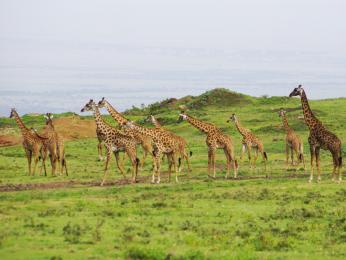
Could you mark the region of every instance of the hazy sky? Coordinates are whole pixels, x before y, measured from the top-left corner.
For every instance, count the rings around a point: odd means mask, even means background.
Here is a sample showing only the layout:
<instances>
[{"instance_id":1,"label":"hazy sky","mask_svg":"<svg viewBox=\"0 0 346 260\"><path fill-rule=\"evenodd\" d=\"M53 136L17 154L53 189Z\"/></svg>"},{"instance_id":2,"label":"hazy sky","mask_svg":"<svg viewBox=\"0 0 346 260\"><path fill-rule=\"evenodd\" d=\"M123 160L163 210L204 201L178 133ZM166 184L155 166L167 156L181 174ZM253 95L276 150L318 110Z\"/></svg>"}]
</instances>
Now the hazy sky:
<instances>
[{"instance_id":1,"label":"hazy sky","mask_svg":"<svg viewBox=\"0 0 346 260\"><path fill-rule=\"evenodd\" d=\"M312 98L346 96L346 1L328 0L292 0L288 1L272 0L206 1L176 0L172 1L158 0L91 1L83 0L34 1L30 0L0 0L0 108L0 115L7 115L9 108L14 106L24 112L36 112L77 110L90 98L108 97L122 110L134 104L149 103L166 97L193 94L216 87L224 87L255 95L287 95L296 84L301 83L308 87Z\"/></svg>"}]
</instances>

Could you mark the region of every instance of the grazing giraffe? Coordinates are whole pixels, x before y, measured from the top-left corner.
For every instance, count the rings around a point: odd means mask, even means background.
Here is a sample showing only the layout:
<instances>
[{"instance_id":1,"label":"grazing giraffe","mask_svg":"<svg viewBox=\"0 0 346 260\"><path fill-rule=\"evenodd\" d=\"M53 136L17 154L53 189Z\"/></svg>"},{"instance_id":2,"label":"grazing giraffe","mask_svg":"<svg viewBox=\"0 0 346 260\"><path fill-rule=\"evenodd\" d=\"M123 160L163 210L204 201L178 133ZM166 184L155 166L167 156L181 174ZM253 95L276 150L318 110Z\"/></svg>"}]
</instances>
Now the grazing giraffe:
<instances>
[{"instance_id":1,"label":"grazing giraffe","mask_svg":"<svg viewBox=\"0 0 346 260\"><path fill-rule=\"evenodd\" d=\"M152 144L152 139L148 136L140 133L129 128L126 128L124 132L129 135L130 135L136 140L136 144L141 145L143 149L143 156L140 164L141 168L143 168L145 160L148 154L151 154L153 149ZM120 126L123 126L129 121L120 113L103 97L98 103L98 107L101 108L105 107L114 120L117 121Z\"/></svg>"},{"instance_id":2,"label":"grazing giraffe","mask_svg":"<svg viewBox=\"0 0 346 260\"><path fill-rule=\"evenodd\" d=\"M30 176L35 174L38 161L40 156L44 161L45 157L43 155L44 143L47 139L39 136L34 132L30 129L27 128L23 122L14 108L11 108L10 118L15 118L17 124L21 131L23 138L23 142L22 144L25 151L28 163L28 168L29 174ZM31 169L32 157L34 157L34 165L33 172ZM46 175L45 163L43 161L44 170ZM40 173L41 175L41 170Z\"/></svg>"},{"instance_id":3,"label":"grazing giraffe","mask_svg":"<svg viewBox=\"0 0 346 260\"><path fill-rule=\"evenodd\" d=\"M243 128L240 124L238 119L234 113L227 122L233 121L235 124L238 131L243 137L242 141L242 145L241 160L243 160L243 158L246 148L248 152L248 156L250 165L251 165L251 149L254 148L255 150L254 155L253 166L256 167L256 162L258 157L258 153L261 153L265 167L265 171L266 169L266 161L268 160L267 155L267 154L264 150L263 144L261 140L253 134L250 130Z\"/></svg>"},{"instance_id":4,"label":"grazing giraffe","mask_svg":"<svg viewBox=\"0 0 346 260\"><path fill-rule=\"evenodd\" d=\"M179 152L179 147L177 143L175 138L173 138L171 134L161 129L152 128L148 128L137 125L130 121L127 121L124 125L124 127L134 130L144 135L150 136L152 138L154 146L153 154L154 164L152 175L152 183L155 183L155 175L157 175L156 183L160 183L161 159L161 155L167 155L169 166L168 170L169 172L169 182L171 178L171 171L173 165L175 172L175 181L178 182L178 173L180 170L180 164L177 168L178 161L177 160L177 155Z\"/></svg>"},{"instance_id":5,"label":"grazing giraffe","mask_svg":"<svg viewBox=\"0 0 346 260\"><path fill-rule=\"evenodd\" d=\"M139 160L136 155L136 140L130 136L123 133L118 130L107 123L103 120L99 111L98 107L95 102L91 99L81 110L81 112L88 111L93 111L94 116L97 127L104 139L105 144L107 153L106 159L103 179L100 186L103 186L107 176L108 172L108 166L111 156L112 150L115 155L117 166L124 178L126 178L124 170L119 162L119 152L126 152L132 164L132 182L136 182L138 171Z\"/></svg>"},{"instance_id":6,"label":"grazing giraffe","mask_svg":"<svg viewBox=\"0 0 346 260\"><path fill-rule=\"evenodd\" d=\"M283 127L286 133L286 139L285 137L286 145L286 166L288 170L289 165L288 160L289 162L289 152L291 156L291 164L294 165L293 153L295 153L297 158L297 164L301 162L302 162L304 167L304 172L306 168L305 163L303 149L303 143L300 138L290 126L289 127L288 121L286 115L286 111L282 109L279 112L279 117L281 117L283 122Z\"/></svg>"},{"instance_id":7,"label":"grazing giraffe","mask_svg":"<svg viewBox=\"0 0 346 260\"><path fill-rule=\"evenodd\" d=\"M64 168L67 176L68 176L68 172L66 163L65 150L64 141L62 136L58 133L56 131L53 124L53 114L47 112L44 116L46 122L46 126L44 129L44 136L51 138L49 139L53 139L56 144L58 164L60 169L60 175L63 175Z\"/></svg>"},{"instance_id":8,"label":"grazing giraffe","mask_svg":"<svg viewBox=\"0 0 346 260\"><path fill-rule=\"evenodd\" d=\"M185 159L188 167L188 173L191 172L190 164L189 160L189 156L186 151L187 142L186 141L183 137L177 135L169 131L162 127L162 126L158 121L153 115L149 115L147 119L149 121L156 127L154 128L161 130L166 131L171 134L173 138L175 138L178 144L179 148L180 155L182 159ZM190 151L190 156L192 156L192 151ZM179 169L181 170L183 167L183 166Z\"/></svg>"},{"instance_id":9,"label":"grazing giraffe","mask_svg":"<svg viewBox=\"0 0 346 260\"><path fill-rule=\"evenodd\" d=\"M225 177L226 179L229 175L230 170L231 166L231 163L233 163L234 174L234 178L237 178L237 172L238 168L237 161L235 160L233 144L232 139L228 136L224 134L213 124L201 121L189 115L182 111L179 116L179 122L185 120L193 126L204 133L207 137L206 139L206 143L208 147L208 177L213 169L213 178L217 177L216 176L216 165L215 163L216 149L223 149L227 160L227 171Z\"/></svg>"},{"instance_id":10,"label":"grazing giraffe","mask_svg":"<svg viewBox=\"0 0 346 260\"><path fill-rule=\"evenodd\" d=\"M328 150L332 153L334 169L333 170L333 181L335 180L335 176L338 171L339 178L338 182L341 182L342 153L342 147L340 139L334 134L325 128L321 121L317 119L310 108L308 100L305 92L302 86L300 85L290 93L289 97L296 96L300 96L305 122L309 129L310 133L308 140L309 141L311 157L311 171L310 175L309 182L312 182L313 178L314 170L314 159L316 160L316 164L318 173L318 183L321 179L320 162L320 149Z\"/></svg>"}]
</instances>

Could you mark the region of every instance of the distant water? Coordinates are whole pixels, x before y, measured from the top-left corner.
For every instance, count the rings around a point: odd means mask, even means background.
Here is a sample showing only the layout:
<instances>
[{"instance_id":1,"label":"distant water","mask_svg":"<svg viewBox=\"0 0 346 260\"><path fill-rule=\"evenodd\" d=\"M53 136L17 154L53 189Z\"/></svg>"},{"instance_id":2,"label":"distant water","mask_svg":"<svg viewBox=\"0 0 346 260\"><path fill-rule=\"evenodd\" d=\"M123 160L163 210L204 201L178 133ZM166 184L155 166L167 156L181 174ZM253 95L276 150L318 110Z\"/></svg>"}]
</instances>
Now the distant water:
<instances>
[{"instance_id":1,"label":"distant water","mask_svg":"<svg viewBox=\"0 0 346 260\"><path fill-rule=\"evenodd\" d=\"M255 96L267 95L271 96L282 95L287 96L293 88L299 84L303 84L310 98L317 99L346 96L346 55L311 52L272 51L268 52L256 51L229 51L200 49L130 48L122 46L104 46L98 49L91 46L76 47L72 50L52 47L53 55L49 52L41 53L39 58L37 48L30 50L30 44L26 44L26 48L21 48L15 56L6 54L6 50L1 52L0 67L0 116L8 116L11 107L16 107L20 114L35 112L64 112L69 111L78 112L91 97L97 101L104 96L118 109L122 111L134 105L148 104L170 97L181 97L187 95L197 95L216 87L223 87L239 92ZM6 47L6 43L2 43L2 47Z\"/></svg>"}]
</instances>

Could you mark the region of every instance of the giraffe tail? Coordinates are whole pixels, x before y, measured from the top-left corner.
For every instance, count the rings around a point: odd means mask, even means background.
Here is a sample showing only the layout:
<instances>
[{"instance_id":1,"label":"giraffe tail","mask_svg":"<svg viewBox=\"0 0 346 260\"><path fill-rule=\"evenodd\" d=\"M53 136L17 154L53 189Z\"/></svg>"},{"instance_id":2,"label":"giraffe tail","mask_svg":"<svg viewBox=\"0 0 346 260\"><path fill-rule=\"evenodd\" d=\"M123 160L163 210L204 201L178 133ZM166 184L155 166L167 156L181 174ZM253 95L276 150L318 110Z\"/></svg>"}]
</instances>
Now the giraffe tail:
<instances>
[{"instance_id":1,"label":"giraffe tail","mask_svg":"<svg viewBox=\"0 0 346 260\"><path fill-rule=\"evenodd\" d=\"M192 157L193 153L191 150L189 153L190 157Z\"/></svg>"},{"instance_id":2,"label":"giraffe tail","mask_svg":"<svg viewBox=\"0 0 346 260\"><path fill-rule=\"evenodd\" d=\"M178 169L180 169L181 165L181 160L182 162L181 157L179 157L178 160Z\"/></svg>"},{"instance_id":3,"label":"giraffe tail","mask_svg":"<svg viewBox=\"0 0 346 260\"><path fill-rule=\"evenodd\" d=\"M135 161L136 159L135 172L135 178L137 178L139 166L140 164L140 160L137 156L136 158Z\"/></svg>"},{"instance_id":4,"label":"giraffe tail","mask_svg":"<svg viewBox=\"0 0 346 260\"><path fill-rule=\"evenodd\" d=\"M266 152L263 152L264 157L266 161L268 161L268 157Z\"/></svg>"}]
</instances>

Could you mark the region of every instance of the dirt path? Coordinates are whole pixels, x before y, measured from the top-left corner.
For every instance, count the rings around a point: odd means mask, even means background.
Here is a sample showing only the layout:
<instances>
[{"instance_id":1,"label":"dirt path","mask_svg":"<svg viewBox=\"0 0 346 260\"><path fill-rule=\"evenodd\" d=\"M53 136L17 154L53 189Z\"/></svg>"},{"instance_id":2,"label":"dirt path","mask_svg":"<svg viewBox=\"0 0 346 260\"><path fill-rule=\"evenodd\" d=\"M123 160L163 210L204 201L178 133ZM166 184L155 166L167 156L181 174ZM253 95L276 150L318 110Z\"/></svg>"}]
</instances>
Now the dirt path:
<instances>
[{"instance_id":1,"label":"dirt path","mask_svg":"<svg viewBox=\"0 0 346 260\"><path fill-rule=\"evenodd\" d=\"M39 190L58 189L67 188L90 187L95 187L100 186L101 181L76 181L72 180L70 181L66 181L43 183L30 183L8 184L0 185L0 192L8 192L30 190ZM130 179L120 179L122 180L107 181L104 186L113 186L132 185ZM302 178L306 178L310 175L306 174L290 174L285 176L278 176L270 177L270 179L279 179ZM233 178L229 178L228 181L232 181L249 180L261 179L265 180L267 178L264 176L247 176L243 177L239 177L235 180ZM150 183L151 176L146 176L144 177L139 177L136 183ZM163 182L166 182L167 174L160 174L163 178ZM225 179L221 176L215 179Z\"/></svg>"}]
</instances>

